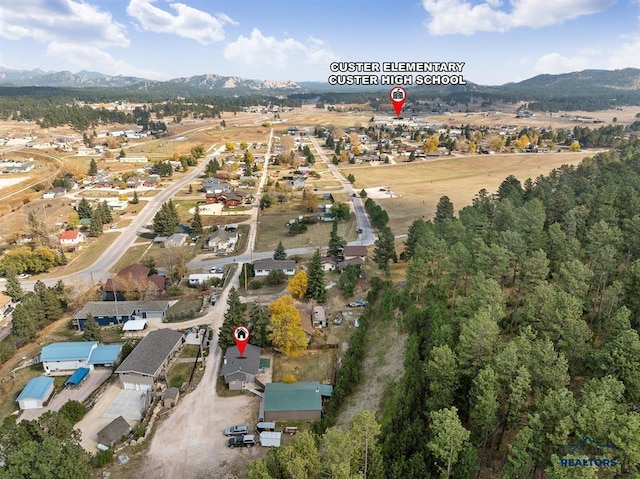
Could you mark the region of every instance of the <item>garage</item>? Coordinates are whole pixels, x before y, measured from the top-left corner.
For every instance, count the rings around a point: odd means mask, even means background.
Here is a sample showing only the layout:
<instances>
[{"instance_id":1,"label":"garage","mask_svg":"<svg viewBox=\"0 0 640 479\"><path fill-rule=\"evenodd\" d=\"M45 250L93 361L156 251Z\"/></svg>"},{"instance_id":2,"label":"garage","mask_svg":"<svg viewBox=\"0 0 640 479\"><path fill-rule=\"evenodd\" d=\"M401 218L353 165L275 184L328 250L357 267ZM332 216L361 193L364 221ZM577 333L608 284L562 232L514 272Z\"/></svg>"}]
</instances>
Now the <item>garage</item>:
<instances>
[{"instance_id":1,"label":"garage","mask_svg":"<svg viewBox=\"0 0 640 479\"><path fill-rule=\"evenodd\" d=\"M52 394L54 386L54 381L53 377L39 376L30 380L20 394L17 399L19 405L21 410L30 409L36 409L43 408L45 403Z\"/></svg>"}]
</instances>

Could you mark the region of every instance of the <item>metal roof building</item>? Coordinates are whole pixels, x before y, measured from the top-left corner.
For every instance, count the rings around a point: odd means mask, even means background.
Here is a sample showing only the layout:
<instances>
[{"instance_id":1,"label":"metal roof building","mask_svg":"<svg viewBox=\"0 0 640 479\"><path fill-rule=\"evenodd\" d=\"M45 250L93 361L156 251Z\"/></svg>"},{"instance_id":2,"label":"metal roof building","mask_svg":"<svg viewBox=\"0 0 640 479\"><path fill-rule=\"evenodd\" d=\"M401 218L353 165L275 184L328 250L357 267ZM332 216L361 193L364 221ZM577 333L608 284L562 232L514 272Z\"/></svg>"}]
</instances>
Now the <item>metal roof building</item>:
<instances>
[{"instance_id":1,"label":"metal roof building","mask_svg":"<svg viewBox=\"0 0 640 479\"><path fill-rule=\"evenodd\" d=\"M320 384L319 382L300 382L291 384L283 383L270 383L266 384L263 402L264 421L291 420L309 420L313 421L321 418L323 406L323 398L330 397L333 393L333 386Z\"/></svg>"},{"instance_id":2,"label":"metal roof building","mask_svg":"<svg viewBox=\"0 0 640 479\"><path fill-rule=\"evenodd\" d=\"M44 404L48 399L53 391L54 385L54 378L44 376L40 376L30 380L17 398L17 402L22 410L40 408L44 407Z\"/></svg>"}]
</instances>

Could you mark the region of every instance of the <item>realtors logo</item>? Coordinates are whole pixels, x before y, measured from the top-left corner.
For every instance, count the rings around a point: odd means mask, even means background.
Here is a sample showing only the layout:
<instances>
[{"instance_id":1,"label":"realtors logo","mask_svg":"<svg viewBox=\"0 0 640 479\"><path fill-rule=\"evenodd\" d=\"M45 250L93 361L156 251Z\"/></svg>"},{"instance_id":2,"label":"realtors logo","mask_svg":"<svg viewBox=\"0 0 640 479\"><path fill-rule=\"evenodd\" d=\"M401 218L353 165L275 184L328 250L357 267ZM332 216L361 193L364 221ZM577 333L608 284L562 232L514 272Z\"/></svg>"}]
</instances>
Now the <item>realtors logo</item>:
<instances>
[{"instance_id":1,"label":"realtors logo","mask_svg":"<svg viewBox=\"0 0 640 479\"><path fill-rule=\"evenodd\" d=\"M610 457L612 451L618 448L614 443L601 443L588 436L584 436L581 440L574 444L566 444L562 447L571 448L566 457L560 458L560 465L564 467L616 467L619 463L618 459ZM583 456L581 457L567 457L569 456Z\"/></svg>"}]
</instances>

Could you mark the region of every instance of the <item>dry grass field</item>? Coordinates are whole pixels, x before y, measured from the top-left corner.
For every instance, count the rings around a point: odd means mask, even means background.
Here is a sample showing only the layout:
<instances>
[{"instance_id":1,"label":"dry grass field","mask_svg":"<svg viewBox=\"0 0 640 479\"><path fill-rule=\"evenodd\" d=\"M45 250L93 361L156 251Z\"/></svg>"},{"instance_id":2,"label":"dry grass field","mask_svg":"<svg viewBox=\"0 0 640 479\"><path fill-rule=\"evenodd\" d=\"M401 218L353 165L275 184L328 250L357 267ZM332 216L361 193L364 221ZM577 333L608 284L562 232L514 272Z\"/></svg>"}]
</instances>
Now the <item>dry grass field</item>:
<instances>
[{"instance_id":1,"label":"dry grass field","mask_svg":"<svg viewBox=\"0 0 640 479\"><path fill-rule=\"evenodd\" d=\"M551 170L564 164L576 165L584 158L593 154L589 152L537 154L481 155L469 157L457 157L394 165L363 166L343 167L340 172L345 176L351 173L356 177L355 189L367 187L389 187L397 197L376 200L387 212L390 218L389 225L396 234L404 234L413 220L420 217L431 218L435 212L436 205L440 197L444 195L448 196L454 204L456 211L471 203L474 196L483 188L491 193L495 192L502 181L509 175L513 175L523 183L526 179L548 174Z\"/></svg>"}]
</instances>

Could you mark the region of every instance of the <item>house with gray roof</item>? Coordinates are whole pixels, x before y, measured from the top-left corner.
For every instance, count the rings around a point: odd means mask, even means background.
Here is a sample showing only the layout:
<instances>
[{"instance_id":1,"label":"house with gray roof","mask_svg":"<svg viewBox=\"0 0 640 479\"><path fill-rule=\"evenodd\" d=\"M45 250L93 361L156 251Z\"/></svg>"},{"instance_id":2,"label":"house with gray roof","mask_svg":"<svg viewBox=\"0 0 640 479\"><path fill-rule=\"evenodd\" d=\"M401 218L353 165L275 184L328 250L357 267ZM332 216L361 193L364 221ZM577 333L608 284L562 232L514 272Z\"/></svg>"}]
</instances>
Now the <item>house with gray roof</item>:
<instances>
[{"instance_id":1,"label":"house with gray roof","mask_svg":"<svg viewBox=\"0 0 640 479\"><path fill-rule=\"evenodd\" d=\"M143 338L116 370L115 373L119 375L120 382L123 389L132 390L152 390L158 377L166 372L172 361L179 353L184 343L183 333L169 329L159 329L151 332Z\"/></svg>"},{"instance_id":2,"label":"house with gray roof","mask_svg":"<svg viewBox=\"0 0 640 479\"><path fill-rule=\"evenodd\" d=\"M73 324L77 326L80 332L84 330L84 324L89 314L92 315L95 321L101 326L105 326L123 324L132 319L147 319L156 318L162 320L165 318L169 305L169 301L95 301L86 303L84 307L77 311L73 316Z\"/></svg>"},{"instance_id":3,"label":"house with gray roof","mask_svg":"<svg viewBox=\"0 0 640 479\"><path fill-rule=\"evenodd\" d=\"M244 351L243 355L241 356L237 346L228 347L225 352L220 373L230 390L243 390L243 383L253 383L257 374L263 372L260 368L260 356L261 350L258 346L247 344Z\"/></svg>"},{"instance_id":4,"label":"house with gray roof","mask_svg":"<svg viewBox=\"0 0 640 479\"><path fill-rule=\"evenodd\" d=\"M257 260L253 262L255 276L267 276L271 271L276 270L281 270L287 275L291 276L295 274L295 260L283 260L265 259Z\"/></svg>"}]
</instances>

